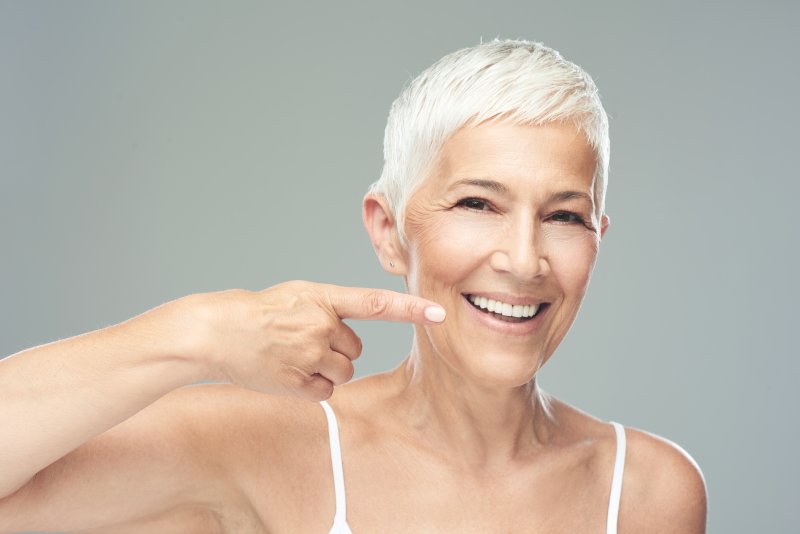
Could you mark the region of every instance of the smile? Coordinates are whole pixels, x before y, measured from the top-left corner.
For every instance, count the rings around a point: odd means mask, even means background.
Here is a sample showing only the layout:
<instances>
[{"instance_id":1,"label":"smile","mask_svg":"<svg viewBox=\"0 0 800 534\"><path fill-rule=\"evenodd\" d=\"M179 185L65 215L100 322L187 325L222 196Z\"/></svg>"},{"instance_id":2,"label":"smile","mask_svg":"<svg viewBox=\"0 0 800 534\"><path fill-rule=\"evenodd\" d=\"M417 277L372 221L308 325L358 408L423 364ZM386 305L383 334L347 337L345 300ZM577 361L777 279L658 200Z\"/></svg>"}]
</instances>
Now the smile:
<instances>
[{"instance_id":1,"label":"smile","mask_svg":"<svg viewBox=\"0 0 800 534\"><path fill-rule=\"evenodd\" d=\"M547 306L547 303L513 304L481 296L469 294L464 294L465 297L473 307L487 314L496 318L507 322L516 323L529 321L538 315L539 310Z\"/></svg>"}]
</instances>

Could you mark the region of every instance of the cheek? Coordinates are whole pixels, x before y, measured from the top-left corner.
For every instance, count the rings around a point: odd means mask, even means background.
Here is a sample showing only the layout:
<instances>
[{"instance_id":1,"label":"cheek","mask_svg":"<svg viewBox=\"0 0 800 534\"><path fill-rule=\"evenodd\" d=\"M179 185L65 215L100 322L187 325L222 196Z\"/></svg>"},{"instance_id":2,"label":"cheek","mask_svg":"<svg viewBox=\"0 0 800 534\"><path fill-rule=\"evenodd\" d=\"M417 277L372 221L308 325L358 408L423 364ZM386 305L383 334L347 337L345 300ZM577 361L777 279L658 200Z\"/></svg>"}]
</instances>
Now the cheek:
<instances>
[{"instance_id":1,"label":"cheek","mask_svg":"<svg viewBox=\"0 0 800 534\"><path fill-rule=\"evenodd\" d=\"M586 233L580 236L574 236L564 239L550 239L548 243L548 254L552 271L558 282L569 298L581 298L588 285L598 252L598 242L593 234Z\"/></svg>"},{"instance_id":2,"label":"cheek","mask_svg":"<svg viewBox=\"0 0 800 534\"><path fill-rule=\"evenodd\" d=\"M489 225L478 223L451 211L427 212L408 209L406 227L410 245L409 284L420 289L422 295L427 293L425 289L435 285L450 286L454 285L478 265L485 254L479 247L484 244L493 243L497 239L496 230Z\"/></svg>"}]
</instances>

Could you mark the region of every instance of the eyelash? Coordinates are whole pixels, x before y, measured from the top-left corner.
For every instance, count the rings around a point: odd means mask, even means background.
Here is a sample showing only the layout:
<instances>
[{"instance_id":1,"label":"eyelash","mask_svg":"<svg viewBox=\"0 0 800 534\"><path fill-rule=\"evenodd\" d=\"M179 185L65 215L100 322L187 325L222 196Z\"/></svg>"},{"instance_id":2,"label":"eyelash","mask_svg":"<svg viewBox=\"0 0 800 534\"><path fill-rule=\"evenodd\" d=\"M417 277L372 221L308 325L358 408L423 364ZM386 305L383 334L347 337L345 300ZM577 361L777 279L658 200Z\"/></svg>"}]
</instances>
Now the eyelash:
<instances>
[{"instance_id":1,"label":"eyelash","mask_svg":"<svg viewBox=\"0 0 800 534\"><path fill-rule=\"evenodd\" d=\"M484 211L486 210L466 206L467 202L475 201L483 203L485 205L491 205L487 200L475 197L468 197L460 200L456 203L456 206L464 207L469 210L474 211Z\"/></svg>"},{"instance_id":2,"label":"eyelash","mask_svg":"<svg viewBox=\"0 0 800 534\"><path fill-rule=\"evenodd\" d=\"M486 206L491 206L490 202L484 199L476 197L468 197L460 200L455 204L455 206L464 208L471 211L482 212L487 210L470 207L466 205L467 202L476 201L481 203ZM555 221L565 224L576 223L587 226L585 220L578 214L573 212L561 210L556 212L551 215L551 218L562 215L566 215L573 218L571 221Z\"/></svg>"}]
</instances>

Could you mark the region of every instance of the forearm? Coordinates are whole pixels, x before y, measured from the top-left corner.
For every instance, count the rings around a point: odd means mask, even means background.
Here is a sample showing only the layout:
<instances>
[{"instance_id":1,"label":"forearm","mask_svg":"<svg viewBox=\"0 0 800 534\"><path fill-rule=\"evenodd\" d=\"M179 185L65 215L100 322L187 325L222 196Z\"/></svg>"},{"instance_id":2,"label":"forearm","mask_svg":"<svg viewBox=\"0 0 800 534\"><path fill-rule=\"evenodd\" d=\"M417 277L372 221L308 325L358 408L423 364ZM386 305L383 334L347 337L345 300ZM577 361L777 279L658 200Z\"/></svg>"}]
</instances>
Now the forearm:
<instances>
[{"instance_id":1,"label":"forearm","mask_svg":"<svg viewBox=\"0 0 800 534\"><path fill-rule=\"evenodd\" d=\"M178 325L187 319L179 317L182 306L168 303L123 323L67 339L28 349L0 361L0 490L0 498L13 493L38 472L85 442L130 417L174 389L204 379L204 368L191 353L193 340L179 334Z\"/></svg>"}]
</instances>

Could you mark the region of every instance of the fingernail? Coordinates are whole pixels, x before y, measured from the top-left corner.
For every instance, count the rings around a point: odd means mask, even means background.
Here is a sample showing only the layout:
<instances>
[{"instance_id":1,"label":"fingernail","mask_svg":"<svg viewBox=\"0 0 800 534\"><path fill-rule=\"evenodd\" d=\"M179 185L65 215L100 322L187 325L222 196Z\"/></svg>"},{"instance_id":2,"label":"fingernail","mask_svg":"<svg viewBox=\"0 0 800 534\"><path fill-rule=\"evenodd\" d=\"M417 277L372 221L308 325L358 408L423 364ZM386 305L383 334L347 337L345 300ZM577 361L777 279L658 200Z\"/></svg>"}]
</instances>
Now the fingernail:
<instances>
[{"instance_id":1,"label":"fingernail","mask_svg":"<svg viewBox=\"0 0 800 534\"><path fill-rule=\"evenodd\" d=\"M424 317L430 321L437 322L441 322L445 319L446 313L443 308L434 306L429 306L424 311Z\"/></svg>"}]
</instances>

